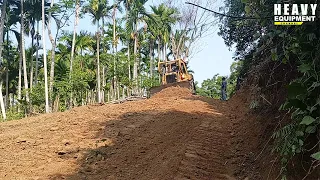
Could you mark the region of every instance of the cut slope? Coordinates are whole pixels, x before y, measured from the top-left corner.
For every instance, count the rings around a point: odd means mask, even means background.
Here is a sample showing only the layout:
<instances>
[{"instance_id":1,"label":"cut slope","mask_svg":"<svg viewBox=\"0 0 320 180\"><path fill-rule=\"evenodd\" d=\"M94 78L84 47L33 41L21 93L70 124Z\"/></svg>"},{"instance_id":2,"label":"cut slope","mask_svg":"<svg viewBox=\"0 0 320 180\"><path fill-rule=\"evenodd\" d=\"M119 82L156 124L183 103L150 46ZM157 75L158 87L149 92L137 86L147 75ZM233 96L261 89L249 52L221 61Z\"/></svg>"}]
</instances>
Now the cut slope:
<instances>
[{"instance_id":1,"label":"cut slope","mask_svg":"<svg viewBox=\"0 0 320 180\"><path fill-rule=\"evenodd\" d=\"M241 151L241 147L246 145L240 142L236 146L235 127L241 122L235 110L237 104L219 101L191 95L188 89L171 87L161 91L150 99L120 104L97 106L87 106L76 108L68 112L43 115L37 117L4 123L0 124L0 179L146 179L233 179L242 168L237 166L242 155L233 151Z\"/></svg>"}]
</instances>

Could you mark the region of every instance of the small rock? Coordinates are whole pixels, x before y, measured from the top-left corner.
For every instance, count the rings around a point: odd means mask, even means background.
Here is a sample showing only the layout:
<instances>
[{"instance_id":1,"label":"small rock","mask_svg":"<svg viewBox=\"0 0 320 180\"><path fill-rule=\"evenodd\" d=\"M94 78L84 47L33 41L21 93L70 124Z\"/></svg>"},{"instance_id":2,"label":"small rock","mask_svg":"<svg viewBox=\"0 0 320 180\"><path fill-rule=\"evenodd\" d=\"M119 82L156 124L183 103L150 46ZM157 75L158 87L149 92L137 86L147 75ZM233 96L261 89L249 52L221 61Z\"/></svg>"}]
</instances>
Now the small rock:
<instances>
[{"instance_id":1,"label":"small rock","mask_svg":"<svg viewBox=\"0 0 320 180\"><path fill-rule=\"evenodd\" d=\"M133 125L129 125L126 127L131 128L135 128L137 126Z\"/></svg>"},{"instance_id":2,"label":"small rock","mask_svg":"<svg viewBox=\"0 0 320 180\"><path fill-rule=\"evenodd\" d=\"M65 155L67 153L64 151L60 151L56 153L59 155Z\"/></svg>"},{"instance_id":3,"label":"small rock","mask_svg":"<svg viewBox=\"0 0 320 180\"><path fill-rule=\"evenodd\" d=\"M102 155L100 154L97 155L97 160L99 161L104 159Z\"/></svg>"},{"instance_id":4,"label":"small rock","mask_svg":"<svg viewBox=\"0 0 320 180\"><path fill-rule=\"evenodd\" d=\"M62 143L65 145L70 145L71 143L69 140L65 139L61 141L63 142Z\"/></svg>"},{"instance_id":5,"label":"small rock","mask_svg":"<svg viewBox=\"0 0 320 180\"><path fill-rule=\"evenodd\" d=\"M26 138L18 138L16 142L18 143L22 143L27 141Z\"/></svg>"},{"instance_id":6,"label":"small rock","mask_svg":"<svg viewBox=\"0 0 320 180\"><path fill-rule=\"evenodd\" d=\"M198 158L198 156L194 154L189 153L185 153L185 156L191 158Z\"/></svg>"},{"instance_id":7,"label":"small rock","mask_svg":"<svg viewBox=\"0 0 320 180\"><path fill-rule=\"evenodd\" d=\"M53 127L49 130L51 131L55 131L59 129L59 127Z\"/></svg>"}]
</instances>

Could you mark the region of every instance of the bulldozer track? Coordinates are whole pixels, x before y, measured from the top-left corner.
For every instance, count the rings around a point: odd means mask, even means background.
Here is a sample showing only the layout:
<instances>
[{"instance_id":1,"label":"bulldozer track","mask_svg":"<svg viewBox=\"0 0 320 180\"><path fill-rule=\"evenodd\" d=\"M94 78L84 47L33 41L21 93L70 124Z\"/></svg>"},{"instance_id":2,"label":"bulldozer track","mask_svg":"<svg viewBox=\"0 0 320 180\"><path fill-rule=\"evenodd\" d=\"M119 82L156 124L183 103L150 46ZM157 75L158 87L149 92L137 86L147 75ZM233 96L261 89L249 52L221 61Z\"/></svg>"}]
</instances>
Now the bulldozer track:
<instances>
[{"instance_id":1,"label":"bulldozer track","mask_svg":"<svg viewBox=\"0 0 320 180\"><path fill-rule=\"evenodd\" d=\"M235 179L225 174L226 171L223 154L220 153L224 151L224 149L220 147L224 147L224 139L220 136L216 136L219 135L219 130L214 127L215 122L209 121L205 121L194 129L196 134L187 146L183 159L181 160L175 180L199 179L206 180L233 180Z\"/></svg>"}]
</instances>

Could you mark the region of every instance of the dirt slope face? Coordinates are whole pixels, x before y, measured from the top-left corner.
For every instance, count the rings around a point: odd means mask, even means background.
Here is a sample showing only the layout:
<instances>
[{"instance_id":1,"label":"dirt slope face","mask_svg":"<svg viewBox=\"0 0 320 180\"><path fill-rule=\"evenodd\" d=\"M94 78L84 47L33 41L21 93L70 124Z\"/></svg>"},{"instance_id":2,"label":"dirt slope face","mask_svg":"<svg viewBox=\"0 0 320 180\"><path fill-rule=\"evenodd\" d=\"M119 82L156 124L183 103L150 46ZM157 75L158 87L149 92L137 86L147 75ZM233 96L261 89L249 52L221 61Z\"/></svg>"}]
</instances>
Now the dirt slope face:
<instances>
[{"instance_id":1,"label":"dirt slope face","mask_svg":"<svg viewBox=\"0 0 320 180\"><path fill-rule=\"evenodd\" d=\"M235 170L231 164L237 163L231 155L233 150L233 121L237 118L230 108L230 103L207 99L191 95L187 89L172 87L164 90L150 99L120 104L97 106L87 106L76 108L68 112L43 115L37 117L8 122L0 124L0 179L142 179L207 179L222 180L234 179Z\"/></svg>"}]
</instances>

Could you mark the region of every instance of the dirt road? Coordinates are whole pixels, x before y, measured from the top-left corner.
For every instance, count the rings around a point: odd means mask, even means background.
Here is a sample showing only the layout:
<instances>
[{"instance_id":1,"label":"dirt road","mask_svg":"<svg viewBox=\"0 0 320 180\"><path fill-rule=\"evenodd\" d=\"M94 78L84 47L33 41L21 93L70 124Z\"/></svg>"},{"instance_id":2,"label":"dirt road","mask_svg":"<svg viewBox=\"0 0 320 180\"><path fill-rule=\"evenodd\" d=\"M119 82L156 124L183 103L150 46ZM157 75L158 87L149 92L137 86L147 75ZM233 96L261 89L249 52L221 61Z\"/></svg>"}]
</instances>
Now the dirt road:
<instances>
[{"instance_id":1,"label":"dirt road","mask_svg":"<svg viewBox=\"0 0 320 180\"><path fill-rule=\"evenodd\" d=\"M22 120L0 123L0 179L118 179L137 179L142 180L159 179L213 179L230 180L234 179L234 162L231 155L233 150L233 121L237 118L230 108L230 104L216 100L212 100L190 95L186 89L169 88L150 99L120 104L87 106L76 108L68 112L49 114Z\"/></svg>"}]
</instances>

